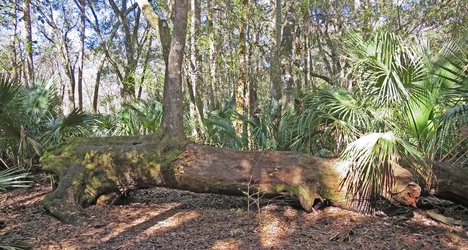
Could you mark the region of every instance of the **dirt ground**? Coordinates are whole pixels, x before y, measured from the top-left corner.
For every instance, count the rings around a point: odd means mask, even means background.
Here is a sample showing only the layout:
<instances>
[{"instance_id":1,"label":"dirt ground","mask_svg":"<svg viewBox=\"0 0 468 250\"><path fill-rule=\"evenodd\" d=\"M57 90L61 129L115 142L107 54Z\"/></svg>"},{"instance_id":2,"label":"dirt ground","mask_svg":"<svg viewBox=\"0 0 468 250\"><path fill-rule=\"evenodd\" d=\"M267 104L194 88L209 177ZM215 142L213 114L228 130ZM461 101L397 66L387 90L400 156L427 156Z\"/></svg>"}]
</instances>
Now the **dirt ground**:
<instances>
[{"instance_id":1,"label":"dirt ground","mask_svg":"<svg viewBox=\"0 0 468 250\"><path fill-rule=\"evenodd\" d=\"M468 249L468 228L460 226L448 226L430 219L424 210L415 210L413 218L391 217L382 217L360 214L331 207L311 213L307 213L297 208L293 200L287 199L263 199L259 209L254 203L248 210L248 197L235 197L211 194L198 194L185 191L157 188L135 191L129 194L125 205L102 206L94 206L84 209L94 220L94 224L87 226L73 226L62 223L48 213L41 205L42 198L53 189L44 176L38 176L33 187L0 193L0 250L2 244L10 244L19 245L34 249L312 249ZM254 196L251 203L257 200Z\"/></svg>"}]
</instances>

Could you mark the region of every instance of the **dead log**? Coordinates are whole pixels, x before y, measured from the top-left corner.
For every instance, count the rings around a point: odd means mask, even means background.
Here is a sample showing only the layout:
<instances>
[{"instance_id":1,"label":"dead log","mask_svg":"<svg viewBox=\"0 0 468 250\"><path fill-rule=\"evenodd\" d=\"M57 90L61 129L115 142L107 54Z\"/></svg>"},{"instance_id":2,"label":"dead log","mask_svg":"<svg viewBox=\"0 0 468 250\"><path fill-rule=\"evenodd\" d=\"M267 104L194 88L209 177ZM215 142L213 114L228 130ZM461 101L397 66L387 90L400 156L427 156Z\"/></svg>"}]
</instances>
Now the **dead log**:
<instances>
[{"instance_id":1,"label":"dead log","mask_svg":"<svg viewBox=\"0 0 468 250\"><path fill-rule=\"evenodd\" d=\"M336 160L319 158L306 154L294 152L260 151L243 151L219 148L182 141L178 142L161 139L155 136L135 136L129 137L86 138L71 138L67 142L49 150L41 159L43 170L56 174L59 180L57 188L44 198L44 206L53 215L67 223L82 225L90 222L82 208L104 201L112 202L112 200L134 189L155 186L161 186L198 192L208 192L232 195L242 195L249 187L254 186L263 193L273 195L288 195L296 197L304 210L311 211L315 199L326 200L337 206L351 208L345 197L346 190L339 190L338 185L347 170L345 165L336 164ZM401 169L395 172L397 182L394 189L395 193L404 190L414 179L408 171ZM401 199L409 205L414 203L417 197L404 198L406 194L414 196L414 192L400 192Z\"/></svg>"}]
</instances>

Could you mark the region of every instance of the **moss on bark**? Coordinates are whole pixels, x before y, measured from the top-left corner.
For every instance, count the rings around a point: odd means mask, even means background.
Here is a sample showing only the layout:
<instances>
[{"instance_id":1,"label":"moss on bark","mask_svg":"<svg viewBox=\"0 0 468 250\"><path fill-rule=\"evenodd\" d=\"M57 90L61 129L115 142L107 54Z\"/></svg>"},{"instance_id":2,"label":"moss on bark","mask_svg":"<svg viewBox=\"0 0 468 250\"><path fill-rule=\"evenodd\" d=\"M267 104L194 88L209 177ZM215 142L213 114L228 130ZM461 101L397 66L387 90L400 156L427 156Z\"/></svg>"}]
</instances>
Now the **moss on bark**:
<instances>
[{"instance_id":1,"label":"moss on bark","mask_svg":"<svg viewBox=\"0 0 468 250\"><path fill-rule=\"evenodd\" d=\"M44 198L44 206L54 215L65 222L77 225L88 224L90 221L83 212L82 208L94 204L100 195L114 193L121 195L132 189L153 186L162 186L169 185L174 179L171 165L178 157L183 150L186 142L180 140L178 144L165 144L164 149L157 136L134 136L129 137L81 138L70 138L64 143L48 150L41 159L43 170L57 175L59 181L58 188Z\"/></svg>"}]
</instances>

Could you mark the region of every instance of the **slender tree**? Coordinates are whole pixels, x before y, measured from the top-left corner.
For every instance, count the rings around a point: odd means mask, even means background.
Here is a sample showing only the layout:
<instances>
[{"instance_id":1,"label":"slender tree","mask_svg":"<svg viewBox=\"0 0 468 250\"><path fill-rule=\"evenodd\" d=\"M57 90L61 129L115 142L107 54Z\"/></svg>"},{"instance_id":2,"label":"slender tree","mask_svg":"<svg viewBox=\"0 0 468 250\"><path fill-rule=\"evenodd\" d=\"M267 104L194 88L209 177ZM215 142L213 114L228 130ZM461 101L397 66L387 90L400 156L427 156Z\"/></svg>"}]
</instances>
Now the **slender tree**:
<instances>
[{"instance_id":1,"label":"slender tree","mask_svg":"<svg viewBox=\"0 0 468 250\"><path fill-rule=\"evenodd\" d=\"M281 80L283 87L283 101L282 114L288 106L292 106L293 102L293 92L294 82L292 69L293 55L293 31L295 23L294 18L294 8L293 10L294 1L290 0L286 0L285 16L284 21L281 42L280 54L281 76Z\"/></svg>"},{"instance_id":2,"label":"slender tree","mask_svg":"<svg viewBox=\"0 0 468 250\"><path fill-rule=\"evenodd\" d=\"M83 110L83 76L84 66L85 46L85 42L86 20L86 15L85 11L86 5L86 0L75 0L75 4L76 4L80 11L80 20L79 37L80 43L79 47L78 68L77 87L78 93L78 107Z\"/></svg>"},{"instance_id":3,"label":"slender tree","mask_svg":"<svg viewBox=\"0 0 468 250\"><path fill-rule=\"evenodd\" d=\"M140 23L140 9L136 10L134 18L133 29L132 29L130 20L127 16L134 11L137 6L136 2L128 7L128 0L122 0L119 7L114 0L109 0L110 5L114 13L117 17L123 32L123 39L125 62L114 69L119 72L118 75L122 85L121 94L124 99L128 101L136 98L135 87L136 83L135 76L140 49L138 47L138 34ZM119 68L123 66L123 70Z\"/></svg>"},{"instance_id":4,"label":"slender tree","mask_svg":"<svg viewBox=\"0 0 468 250\"><path fill-rule=\"evenodd\" d=\"M41 33L46 40L53 44L63 64L63 69L68 80L67 90L68 102L68 110L71 111L75 109L75 102L76 80L75 75L77 58L75 53L76 49L71 41L71 34L77 25L68 14L70 10L69 2L53 2L50 0L43 0L32 2L34 9L37 13L42 21L38 27Z\"/></svg>"},{"instance_id":5,"label":"slender tree","mask_svg":"<svg viewBox=\"0 0 468 250\"><path fill-rule=\"evenodd\" d=\"M201 130L203 127L203 118L204 120L203 107L202 96L200 90L202 82L201 79L201 56L197 45L200 34L201 13L200 10L200 0L191 0L191 8L192 12L191 19L190 46L190 79L188 88L189 90L191 102L191 112L196 124L195 126L197 127L196 132L201 134ZM200 134L198 136L201 137Z\"/></svg>"},{"instance_id":6,"label":"slender tree","mask_svg":"<svg viewBox=\"0 0 468 250\"><path fill-rule=\"evenodd\" d=\"M217 105L216 104L220 101L216 98L217 94L217 87L216 83L217 75L217 60L216 41L215 37L213 11L212 4L213 0L208 0L208 4L207 25L209 41L209 75L210 93L209 97L211 102L209 102L212 107Z\"/></svg>"},{"instance_id":7,"label":"slender tree","mask_svg":"<svg viewBox=\"0 0 468 250\"><path fill-rule=\"evenodd\" d=\"M279 50L280 52L281 38L282 17L281 10L281 0L270 0L270 6L275 6L270 11L271 21L272 19L271 26L270 51L270 92L272 116L271 117L273 121L277 124L279 122L279 118L281 110L281 104L280 104L282 93L280 63Z\"/></svg>"},{"instance_id":8,"label":"slender tree","mask_svg":"<svg viewBox=\"0 0 468 250\"><path fill-rule=\"evenodd\" d=\"M160 133L168 138L175 140L185 138L183 118L182 74L182 70L183 56L185 47L187 30L187 20L189 8L188 0L176 0L173 7L174 15L174 22L170 46L166 68L166 77L164 85L163 102L163 112ZM139 7L142 9L143 14L154 28L158 29L160 20L156 14L152 10L150 3L146 0L138 0Z\"/></svg>"},{"instance_id":9,"label":"slender tree","mask_svg":"<svg viewBox=\"0 0 468 250\"><path fill-rule=\"evenodd\" d=\"M27 79L26 83L28 86L33 79L34 77L34 68L33 51L32 26L31 15L30 4L30 0L24 0L23 3L23 11L25 28L26 38L26 49L27 75Z\"/></svg>"},{"instance_id":10,"label":"slender tree","mask_svg":"<svg viewBox=\"0 0 468 250\"><path fill-rule=\"evenodd\" d=\"M235 127L236 131L236 135L239 137L243 137L244 126L243 117L247 116L246 115L246 98L247 78L246 47L246 36L247 20L248 0L243 0L241 10L241 19L239 25L239 37L238 60L238 75L235 95L236 99L236 111L238 115L236 121Z\"/></svg>"}]
</instances>

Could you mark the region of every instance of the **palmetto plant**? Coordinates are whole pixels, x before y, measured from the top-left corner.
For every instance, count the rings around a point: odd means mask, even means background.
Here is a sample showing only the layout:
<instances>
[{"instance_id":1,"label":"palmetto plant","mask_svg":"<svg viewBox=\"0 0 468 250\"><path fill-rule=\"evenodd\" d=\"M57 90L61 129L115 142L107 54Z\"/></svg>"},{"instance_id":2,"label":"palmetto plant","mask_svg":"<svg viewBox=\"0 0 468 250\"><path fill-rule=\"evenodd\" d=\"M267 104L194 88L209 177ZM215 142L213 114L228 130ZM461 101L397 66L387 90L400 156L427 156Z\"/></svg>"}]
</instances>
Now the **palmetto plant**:
<instances>
[{"instance_id":1,"label":"palmetto plant","mask_svg":"<svg viewBox=\"0 0 468 250\"><path fill-rule=\"evenodd\" d=\"M225 104L215 108L207 112L207 117L204 122L205 128L207 135L206 142L210 144L219 146L223 147L234 148L242 148L242 142L241 138L237 137L233 123L236 119L235 104L233 100L228 100Z\"/></svg>"},{"instance_id":2,"label":"palmetto plant","mask_svg":"<svg viewBox=\"0 0 468 250\"><path fill-rule=\"evenodd\" d=\"M434 122L434 135L428 143L427 147L431 150L431 159L438 160L456 160L461 164L468 164L468 157L467 153L468 149L468 138L453 128L463 128L468 126L468 35L466 31L459 37L447 43L441 50L437 59L434 64L433 80L432 89L434 103L436 103L437 107L436 111L438 115Z\"/></svg>"},{"instance_id":3,"label":"palmetto plant","mask_svg":"<svg viewBox=\"0 0 468 250\"><path fill-rule=\"evenodd\" d=\"M351 166L342 184L346 186L351 198L363 203L369 198L375 198L389 191L393 184L392 166L399 163L405 158L405 167L409 167L427 180L431 172L429 167L431 160L441 159L441 155L446 154L453 145L456 134L455 125L466 124L466 78L467 58L466 39L459 45L450 44L443 50L439 60L435 65L428 60L415 43L404 43L402 39L393 34L377 33L369 41L365 41L355 34L350 34L349 58L357 85L353 86L353 93L360 92L367 96L368 111L377 117L378 123L370 123L369 127L358 129L363 136L347 146L340 158ZM345 122L347 117L338 117ZM466 150L466 146L457 145L460 147ZM337 107L343 103L336 102Z\"/></svg>"},{"instance_id":4,"label":"palmetto plant","mask_svg":"<svg viewBox=\"0 0 468 250\"><path fill-rule=\"evenodd\" d=\"M21 167L31 167L35 161L45 148L60 141L63 137L70 136L83 136L88 134L94 124L95 119L81 111L76 110L65 116L60 113L60 103L55 86L58 84L54 78L42 79L36 79L29 88L24 88L20 83L15 81L5 74L0 74L0 156L4 163L8 162Z\"/></svg>"},{"instance_id":5,"label":"palmetto plant","mask_svg":"<svg viewBox=\"0 0 468 250\"><path fill-rule=\"evenodd\" d=\"M99 129L98 133L105 135L121 136L126 135L145 135L154 133L158 129L161 122L162 114L162 104L158 101L154 99L147 99L143 100L138 100L127 103L122 106L122 109L116 111L112 116L102 117L98 125Z\"/></svg>"},{"instance_id":6,"label":"palmetto plant","mask_svg":"<svg viewBox=\"0 0 468 250\"><path fill-rule=\"evenodd\" d=\"M355 92L350 92L344 88L335 87L325 89L318 91L307 93L304 100L304 109L296 112L286 113L281 121L279 130L283 149L291 149L296 151L309 152L317 152L324 149L331 151L338 155L344 146L358 138L364 132L370 127L371 119L373 116L366 104L366 99L362 94Z\"/></svg>"},{"instance_id":7,"label":"palmetto plant","mask_svg":"<svg viewBox=\"0 0 468 250\"><path fill-rule=\"evenodd\" d=\"M228 100L222 105L215 107L211 110L207 111L207 116L204 122L204 130L206 134L205 142L210 144L229 148L259 150L272 149L277 149L277 143L274 139L275 128L270 118L269 114L263 113L259 113L252 117L241 116L236 113L234 100ZM234 123L237 118L241 119L247 126L244 132L246 135L250 129L249 138L246 140L237 135L235 130ZM260 107L259 110L263 110Z\"/></svg>"},{"instance_id":8,"label":"palmetto plant","mask_svg":"<svg viewBox=\"0 0 468 250\"><path fill-rule=\"evenodd\" d=\"M346 176L340 185L347 186L347 192L353 199L357 199L359 208L365 210L371 209L366 201L369 199L373 200L378 198L384 194L392 192L393 182L393 168L399 166L402 158L412 167L412 172L420 175L424 175L419 166L423 163L423 159L420 153L409 143L391 132L385 133L372 133L365 135L348 145L346 149L341 156L342 161L349 166L349 170Z\"/></svg>"}]
</instances>

